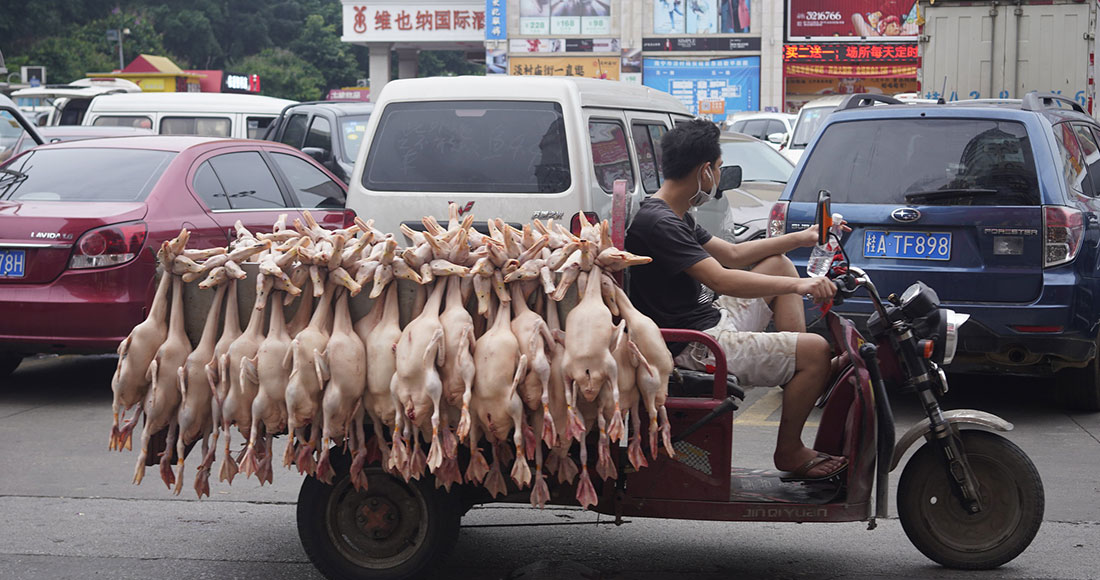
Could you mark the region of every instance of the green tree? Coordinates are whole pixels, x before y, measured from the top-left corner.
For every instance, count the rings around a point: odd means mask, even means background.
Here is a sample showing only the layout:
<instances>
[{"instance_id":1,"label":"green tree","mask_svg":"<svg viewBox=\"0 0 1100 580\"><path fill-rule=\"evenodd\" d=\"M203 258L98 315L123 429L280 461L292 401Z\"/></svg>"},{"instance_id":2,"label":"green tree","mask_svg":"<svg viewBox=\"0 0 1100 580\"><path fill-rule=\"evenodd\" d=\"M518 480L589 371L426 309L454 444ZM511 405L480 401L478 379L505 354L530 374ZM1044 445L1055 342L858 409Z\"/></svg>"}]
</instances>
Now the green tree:
<instances>
[{"instance_id":1,"label":"green tree","mask_svg":"<svg viewBox=\"0 0 1100 580\"><path fill-rule=\"evenodd\" d=\"M150 12L155 24L155 29L162 36L166 49L178 55L192 67L203 69L215 68L224 62L224 54L215 34L215 28L208 15L202 11L190 9L179 10L166 6L154 7Z\"/></svg>"},{"instance_id":2,"label":"green tree","mask_svg":"<svg viewBox=\"0 0 1100 580\"><path fill-rule=\"evenodd\" d=\"M317 100L321 97L325 84L324 76L312 65L288 50L273 48L269 48L256 55L248 56L232 63L231 69L260 75L262 94L272 96L300 101Z\"/></svg>"},{"instance_id":3,"label":"green tree","mask_svg":"<svg viewBox=\"0 0 1100 580\"><path fill-rule=\"evenodd\" d=\"M324 76L326 89L354 85L355 80L364 76L361 72L357 61L348 49L349 45L341 41L335 25L326 25L322 16L318 14L312 14L307 17L298 37L290 46L290 50L317 68Z\"/></svg>"}]
</instances>

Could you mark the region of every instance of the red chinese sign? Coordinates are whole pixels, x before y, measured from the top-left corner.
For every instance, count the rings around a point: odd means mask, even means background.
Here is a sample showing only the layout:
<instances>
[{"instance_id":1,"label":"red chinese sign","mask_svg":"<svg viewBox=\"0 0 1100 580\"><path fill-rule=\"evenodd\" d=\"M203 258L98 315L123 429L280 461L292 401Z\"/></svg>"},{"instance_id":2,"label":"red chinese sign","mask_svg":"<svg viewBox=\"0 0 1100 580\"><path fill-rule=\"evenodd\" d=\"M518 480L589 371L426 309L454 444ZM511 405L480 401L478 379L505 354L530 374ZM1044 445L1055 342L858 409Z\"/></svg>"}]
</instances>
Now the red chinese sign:
<instances>
[{"instance_id":1,"label":"red chinese sign","mask_svg":"<svg viewBox=\"0 0 1100 580\"><path fill-rule=\"evenodd\" d=\"M418 6L409 6L400 4L376 5L344 5L344 38L359 37L363 40L483 40L486 26L485 3L455 5L425 4Z\"/></svg>"},{"instance_id":2,"label":"red chinese sign","mask_svg":"<svg viewBox=\"0 0 1100 580\"><path fill-rule=\"evenodd\" d=\"M918 60L919 56L917 44L878 44L862 43L860 44L790 44L784 45L783 60L789 63L834 62L897 62Z\"/></svg>"}]
</instances>

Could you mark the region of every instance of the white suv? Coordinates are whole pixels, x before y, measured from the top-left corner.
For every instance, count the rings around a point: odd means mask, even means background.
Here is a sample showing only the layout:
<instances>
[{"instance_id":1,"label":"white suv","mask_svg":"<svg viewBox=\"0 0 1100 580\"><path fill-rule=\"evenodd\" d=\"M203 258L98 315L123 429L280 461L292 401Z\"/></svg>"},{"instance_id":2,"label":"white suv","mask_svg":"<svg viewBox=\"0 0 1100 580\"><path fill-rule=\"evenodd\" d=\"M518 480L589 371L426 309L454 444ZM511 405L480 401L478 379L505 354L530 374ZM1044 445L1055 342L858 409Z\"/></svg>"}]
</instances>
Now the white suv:
<instances>
[{"instance_id":1,"label":"white suv","mask_svg":"<svg viewBox=\"0 0 1100 580\"><path fill-rule=\"evenodd\" d=\"M791 134L797 115L787 113L769 112L751 112L736 114L726 121L726 130L746 134L765 142L777 151L782 151Z\"/></svg>"}]
</instances>

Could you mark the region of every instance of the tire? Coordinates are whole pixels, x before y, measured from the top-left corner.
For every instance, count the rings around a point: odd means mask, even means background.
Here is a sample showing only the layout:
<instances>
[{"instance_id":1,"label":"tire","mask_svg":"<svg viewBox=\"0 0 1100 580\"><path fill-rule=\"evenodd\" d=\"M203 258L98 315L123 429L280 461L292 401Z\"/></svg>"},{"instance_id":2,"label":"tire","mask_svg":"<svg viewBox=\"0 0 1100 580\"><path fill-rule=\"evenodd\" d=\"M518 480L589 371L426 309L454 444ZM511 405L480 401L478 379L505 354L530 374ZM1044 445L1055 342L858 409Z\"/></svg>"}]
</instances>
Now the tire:
<instances>
[{"instance_id":1,"label":"tire","mask_svg":"<svg viewBox=\"0 0 1100 580\"><path fill-rule=\"evenodd\" d=\"M930 559L946 567L960 569L992 569L1012 560L1028 547L1039 529L1044 513L1044 491L1038 471L1024 452L1012 442L998 435L984 431L966 430L960 433L962 446L977 480L983 511L973 516L964 511L954 494L954 484L947 472L942 449L934 442L925 443L908 462L900 478L897 496L899 517L906 534L917 549Z\"/></svg>"},{"instance_id":2,"label":"tire","mask_svg":"<svg viewBox=\"0 0 1100 580\"><path fill-rule=\"evenodd\" d=\"M333 452L333 466L337 473L331 486L311 477L305 479L299 494L297 509L297 527L304 550L317 569L330 580L394 580L420 577L432 566L444 560L457 539L461 510L455 498L434 488L434 478L427 476L407 483L386 473L379 467L367 467L369 481L367 491L357 492L349 481L349 457Z\"/></svg>"},{"instance_id":3,"label":"tire","mask_svg":"<svg viewBox=\"0 0 1100 580\"><path fill-rule=\"evenodd\" d=\"M17 369L24 357L22 354L9 352L0 352L0 378L5 378L9 376Z\"/></svg>"},{"instance_id":4,"label":"tire","mask_svg":"<svg viewBox=\"0 0 1100 580\"><path fill-rule=\"evenodd\" d=\"M1056 396L1059 403L1068 410L1082 412L1093 412L1100 411L1100 370L1098 370L1098 357L1094 357L1085 368L1076 368L1066 369L1055 375L1056 387Z\"/></svg>"}]
</instances>

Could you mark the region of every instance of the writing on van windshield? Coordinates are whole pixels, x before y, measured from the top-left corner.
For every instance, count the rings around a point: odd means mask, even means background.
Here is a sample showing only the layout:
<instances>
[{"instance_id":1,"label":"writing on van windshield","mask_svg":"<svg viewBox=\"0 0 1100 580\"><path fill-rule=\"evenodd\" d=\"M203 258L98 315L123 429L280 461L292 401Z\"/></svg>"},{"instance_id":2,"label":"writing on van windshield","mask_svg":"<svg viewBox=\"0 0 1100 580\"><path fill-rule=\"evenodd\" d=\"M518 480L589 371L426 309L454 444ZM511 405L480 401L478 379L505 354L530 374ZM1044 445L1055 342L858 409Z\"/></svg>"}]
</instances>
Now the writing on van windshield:
<instances>
[{"instance_id":1,"label":"writing on van windshield","mask_svg":"<svg viewBox=\"0 0 1100 580\"><path fill-rule=\"evenodd\" d=\"M560 108L554 103L479 102L475 103L396 103L386 107L371 146L362 182L370 190L394 191L531 193L564 191L570 183L564 127Z\"/></svg>"}]
</instances>

